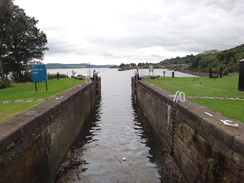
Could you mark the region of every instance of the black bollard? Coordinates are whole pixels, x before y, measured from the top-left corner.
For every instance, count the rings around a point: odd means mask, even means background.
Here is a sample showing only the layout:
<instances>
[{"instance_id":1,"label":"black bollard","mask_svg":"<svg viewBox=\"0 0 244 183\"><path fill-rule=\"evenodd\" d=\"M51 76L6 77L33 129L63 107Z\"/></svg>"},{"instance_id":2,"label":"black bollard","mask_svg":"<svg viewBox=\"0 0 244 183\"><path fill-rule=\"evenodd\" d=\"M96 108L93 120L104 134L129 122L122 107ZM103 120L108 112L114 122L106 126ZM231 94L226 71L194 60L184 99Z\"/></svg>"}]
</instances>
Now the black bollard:
<instances>
[{"instance_id":1,"label":"black bollard","mask_svg":"<svg viewBox=\"0 0 244 183\"><path fill-rule=\"evenodd\" d=\"M59 80L60 79L60 75L58 71L57 73L57 79Z\"/></svg>"},{"instance_id":2,"label":"black bollard","mask_svg":"<svg viewBox=\"0 0 244 183\"><path fill-rule=\"evenodd\" d=\"M209 71L209 78L210 78L214 77L212 75L212 68L210 66Z\"/></svg>"},{"instance_id":3,"label":"black bollard","mask_svg":"<svg viewBox=\"0 0 244 183\"><path fill-rule=\"evenodd\" d=\"M244 59L243 59L241 60L240 61L240 68L239 77L239 81L238 90L240 91L244 91Z\"/></svg>"},{"instance_id":4,"label":"black bollard","mask_svg":"<svg viewBox=\"0 0 244 183\"><path fill-rule=\"evenodd\" d=\"M218 77L222 78L223 74L223 67L221 67L220 70L220 76Z\"/></svg>"}]
</instances>

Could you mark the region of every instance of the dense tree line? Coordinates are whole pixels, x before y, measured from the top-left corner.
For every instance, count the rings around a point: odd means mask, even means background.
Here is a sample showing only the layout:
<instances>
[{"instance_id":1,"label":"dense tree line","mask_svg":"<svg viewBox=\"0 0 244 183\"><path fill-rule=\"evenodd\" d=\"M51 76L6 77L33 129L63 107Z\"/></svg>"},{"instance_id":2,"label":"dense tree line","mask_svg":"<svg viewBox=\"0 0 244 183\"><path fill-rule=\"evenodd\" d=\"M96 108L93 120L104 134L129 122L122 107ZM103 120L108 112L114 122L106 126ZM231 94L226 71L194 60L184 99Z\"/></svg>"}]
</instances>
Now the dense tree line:
<instances>
[{"instance_id":1,"label":"dense tree line","mask_svg":"<svg viewBox=\"0 0 244 183\"><path fill-rule=\"evenodd\" d=\"M137 67L142 68L148 68L150 64L151 65L155 66L154 67L154 68L158 68L159 67L158 64L152 63L145 62L147 63L145 63L141 62L137 64L135 63L128 63L130 64L121 63L119 66L119 68L131 68L129 67L133 68Z\"/></svg>"},{"instance_id":2,"label":"dense tree line","mask_svg":"<svg viewBox=\"0 0 244 183\"><path fill-rule=\"evenodd\" d=\"M160 64L168 65L177 64L185 64L189 65L188 69L191 70L198 71L207 72L211 69L213 73L218 73L221 69L223 70L223 74L227 74L240 71L239 70L239 60L243 59L244 57L244 44L228 50L211 53L205 54L199 54L195 56L191 55L188 55L184 57L178 57L161 61Z\"/></svg>"},{"instance_id":3,"label":"dense tree line","mask_svg":"<svg viewBox=\"0 0 244 183\"><path fill-rule=\"evenodd\" d=\"M137 65L134 63L127 64L121 63L119 67L121 68L126 67L133 67Z\"/></svg>"},{"instance_id":4,"label":"dense tree line","mask_svg":"<svg viewBox=\"0 0 244 183\"><path fill-rule=\"evenodd\" d=\"M28 80L28 72L30 63L36 59L41 60L44 55L44 51L48 49L46 46L47 40L46 34L42 31L37 28L36 26L38 22L34 17L27 16L23 9L20 8L11 1L6 1L7 3L4 8L0 16L0 67L2 66L1 72L1 76L2 82L6 76L11 74L12 79L17 82L20 82ZM1 0L2 2L5 0Z\"/></svg>"}]
</instances>

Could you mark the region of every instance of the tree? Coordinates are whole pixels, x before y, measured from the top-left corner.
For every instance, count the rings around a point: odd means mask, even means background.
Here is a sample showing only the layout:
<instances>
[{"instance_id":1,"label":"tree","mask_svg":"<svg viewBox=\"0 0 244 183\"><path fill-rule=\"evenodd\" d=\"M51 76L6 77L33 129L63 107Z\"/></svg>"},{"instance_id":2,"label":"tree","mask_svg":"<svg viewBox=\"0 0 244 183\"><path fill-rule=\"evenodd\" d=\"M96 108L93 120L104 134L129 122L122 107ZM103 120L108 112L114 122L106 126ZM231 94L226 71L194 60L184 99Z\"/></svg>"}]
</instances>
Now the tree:
<instances>
[{"instance_id":1,"label":"tree","mask_svg":"<svg viewBox=\"0 0 244 183\"><path fill-rule=\"evenodd\" d=\"M121 63L119 67L121 68L126 66L125 65L124 63L123 63Z\"/></svg>"},{"instance_id":2,"label":"tree","mask_svg":"<svg viewBox=\"0 0 244 183\"><path fill-rule=\"evenodd\" d=\"M15 5L11 1L9 11L6 11L3 23L3 28L1 33L3 36L2 41L0 46L2 50L3 50L1 54L4 73L7 74L11 72L14 80L18 82L24 81L23 77L25 73L26 73L28 69L28 65L35 59L42 59L44 55L44 51L49 49L45 46L47 42L46 34L38 29L35 25L39 22L33 17L30 17L25 14L24 10Z\"/></svg>"},{"instance_id":3,"label":"tree","mask_svg":"<svg viewBox=\"0 0 244 183\"><path fill-rule=\"evenodd\" d=\"M9 7L11 1L9 0L0 0L0 45L4 45L2 44L3 42L3 25L5 12ZM0 46L0 77L2 80L5 85L5 83L6 81L4 73L2 61L1 56L2 56L4 51L4 47Z\"/></svg>"}]
</instances>

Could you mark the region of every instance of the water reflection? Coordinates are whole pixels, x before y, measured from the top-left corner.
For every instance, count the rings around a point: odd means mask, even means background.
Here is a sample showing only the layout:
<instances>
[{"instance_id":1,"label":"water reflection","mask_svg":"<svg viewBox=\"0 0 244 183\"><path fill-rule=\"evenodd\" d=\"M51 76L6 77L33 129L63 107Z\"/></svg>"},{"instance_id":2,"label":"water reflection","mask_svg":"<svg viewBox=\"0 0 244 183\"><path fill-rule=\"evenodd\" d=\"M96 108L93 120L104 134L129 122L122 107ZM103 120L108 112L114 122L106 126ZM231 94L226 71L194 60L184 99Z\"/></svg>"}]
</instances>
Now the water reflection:
<instances>
[{"instance_id":1,"label":"water reflection","mask_svg":"<svg viewBox=\"0 0 244 183\"><path fill-rule=\"evenodd\" d=\"M77 137L76 140L72 146L72 150L80 148L82 148L84 145L85 144L93 142L95 140L94 137L95 136L100 132L98 131L102 129L99 127L100 115L99 110L100 112L100 102L98 102L95 106L89 117L86 122L83 126L82 130L81 131Z\"/></svg>"}]
</instances>

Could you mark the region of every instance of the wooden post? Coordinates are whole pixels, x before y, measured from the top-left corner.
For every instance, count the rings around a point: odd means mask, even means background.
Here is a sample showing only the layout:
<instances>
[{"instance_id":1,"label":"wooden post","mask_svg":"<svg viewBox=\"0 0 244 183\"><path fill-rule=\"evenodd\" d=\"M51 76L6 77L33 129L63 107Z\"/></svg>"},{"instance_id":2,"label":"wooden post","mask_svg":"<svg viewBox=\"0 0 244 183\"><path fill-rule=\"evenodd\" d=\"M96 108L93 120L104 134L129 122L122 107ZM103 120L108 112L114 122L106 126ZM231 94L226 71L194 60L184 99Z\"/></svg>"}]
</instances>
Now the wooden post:
<instances>
[{"instance_id":1,"label":"wooden post","mask_svg":"<svg viewBox=\"0 0 244 183\"><path fill-rule=\"evenodd\" d=\"M243 59L241 60L240 61L240 68L239 77L239 81L238 90L240 91L244 91L244 59Z\"/></svg>"},{"instance_id":2,"label":"wooden post","mask_svg":"<svg viewBox=\"0 0 244 183\"><path fill-rule=\"evenodd\" d=\"M37 93L37 83L35 81L35 89Z\"/></svg>"},{"instance_id":3,"label":"wooden post","mask_svg":"<svg viewBox=\"0 0 244 183\"><path fill-rule=\"evenodd\" d=\"M46 86L46 91L48 91L47 82L45 82Z\"/></svg>"}]
</instances>

